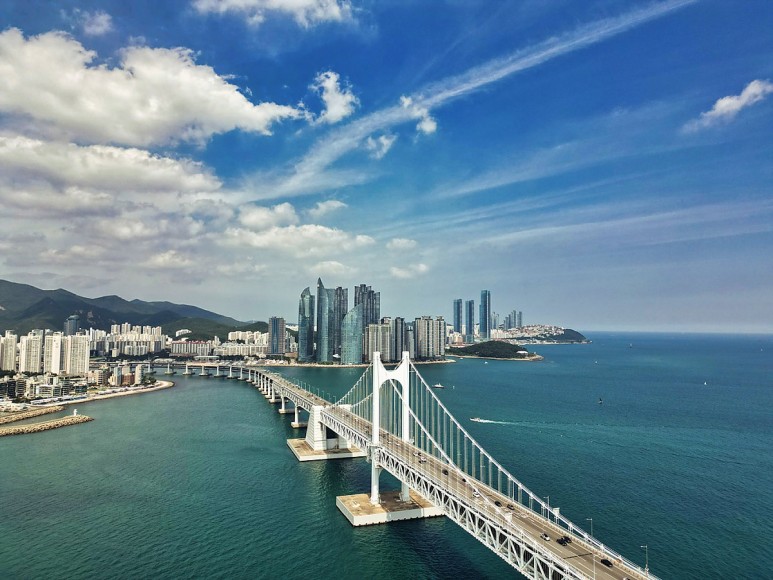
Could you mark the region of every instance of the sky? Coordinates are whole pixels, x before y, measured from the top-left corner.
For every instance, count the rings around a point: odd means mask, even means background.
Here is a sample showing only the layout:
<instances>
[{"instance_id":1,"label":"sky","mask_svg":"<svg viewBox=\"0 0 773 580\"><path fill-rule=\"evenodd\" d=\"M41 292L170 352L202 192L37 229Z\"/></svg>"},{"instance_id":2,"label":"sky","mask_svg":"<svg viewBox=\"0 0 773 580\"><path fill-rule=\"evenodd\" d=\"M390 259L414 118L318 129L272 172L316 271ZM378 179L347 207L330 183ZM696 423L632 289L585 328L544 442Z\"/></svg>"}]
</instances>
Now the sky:
<instances>
[{"instance_id":1,"label":"sky","mask_svg":"<svg viewBox=\"0 0 773 580\"><path fill-rule=\"evenodd\" d=\"M280 316L296 322L299 294L321 277L326 287L349 287L364 283L381 292L382 316L451 316L454 298L480 300L480 290L490 290L493 312L523 311L524 324L554 324L581 330L773 332L773 3L768 0L583 0L421 0L212 0L10 1L0 4L0 278L48 289L63 288L90 297L109 295L192 304L245 321Z\"/></svg>"}]
</instances>

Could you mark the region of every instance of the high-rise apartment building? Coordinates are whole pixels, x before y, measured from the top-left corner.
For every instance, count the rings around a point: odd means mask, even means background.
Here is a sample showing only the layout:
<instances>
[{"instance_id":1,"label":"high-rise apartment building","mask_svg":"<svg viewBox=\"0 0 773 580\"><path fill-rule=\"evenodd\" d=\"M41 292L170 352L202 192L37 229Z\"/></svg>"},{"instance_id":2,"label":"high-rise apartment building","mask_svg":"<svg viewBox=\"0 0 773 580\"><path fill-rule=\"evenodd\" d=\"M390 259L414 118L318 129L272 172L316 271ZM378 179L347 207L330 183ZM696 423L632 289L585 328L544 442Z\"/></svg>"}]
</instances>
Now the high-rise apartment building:
<instances>
[{"instance_id":1,"label":"high-rise apartment building","mask_svg":"<svg viewBox=\"0 0 773 580\"><path fill-rule=\"evenodd\" d=\"M354 302L355 306L359 304L363 304L364 322L366 326L370 324L378 324L380 319L380 293L373 291L371 287L361 284L355 288L355 295Z\"/></svg>"},{"instance_id":2,"label":"high-rise apartment building","mask_svg":"<svg viewBox=\"0 0 773 580\"><path fill-rule=\"evenodd\" d=\"M453 300L453 328L454 332L461 334L462 332L462 322L463 304L463 300L461 298Z\"/></svg>"},{"instance_id":3,"label":"high-rise apartment building","mask_svg":"<svg viewBox=\"0 0 773 580\"><path fill-rule=\"evenodd\" d=\"M445 347L446 325L443 317L438 317L434 319L429 316L423 316L414 320L414 328L416 344L416 353L415 357L418 359L430 359L444 356L445 352Z\"/></svg>"},{"instance_id":4,"label":"high-rise apartment building","mask_svg":"<svg viewBox=\"0 0 773 580\"><path fill-rule=\"evenodd\" d=\"M301 294L299 302L298 317L298 362L310 362L314 361L314 328L315 306L315 298L311 293L309 287L306 287Z\"/></svg>"},{"instance_id":5,"label":"high-rise apartment building","mask_svg":"<svg viewBox=\"0 0 773 580\"><path fill-rule=\"evenodd\" d=\"M65 336L63 340L63 373L70 376L87 376L89 371L90 342L89 336L82 334L71 336Z\"/></svg>"},{"instance_id":6,"label":"high-rise apartment building","mask_svg":"<svg viewBox=\"0 0 773 580\"><path fill-rule=\"evenodd\" d=\"M271 317L269 320L269 325L268 354L273 355L285 355L285 322L284 318L278 317Z\"/></svg>"},{"instance_id":7,"label":"high-rise apartment building","mask_svg":"<svg viewBox=\"0 0 773 580\"><path fill-rule=\"evenodd\" d=\"M373 362L373 352L379 352L383 362L389 362L395 360L392 352L393 344L391 333L391 323L369 324L366 329L365 338L366 349L365 356L367 362Z\"/></svg>"},{"instance_id":8,"label":"high-rise apartment building","mask_svg":"<svg viewBox=\"0 0 773 580\"><path fill-rule=\"evenodd\" d=\"M393 347L392 351L394 356L393 361L399 361L402 357L402 352L409 350L406 341L406 326L404 318L400 317L396 317L391 321L392 331Z\"/></svg>"},{"instance_id":9,"label":"high-rise apartment building","mask_svg":"<svg viewBox=\"0 0 773 580\"><path fill-rule=\"evenodd\" d=\"M17 343L17 337L12 331L6 331L4 337L2 337L2 349L0 353L0 370L9 371L16 371Z\"/></svg>"},{"instance_id":10,"label":"high-rise apartment building","mask_svg":"<svg viewBox=\"0 0 773 580\"><path fill-rule=\"evenodd\" d=\"M19 343L19 372L26 373L37 374L42 371L43 339L43 330L34 330L26 336L22 336Z\"/></svg>"},{"instance_id":11,"label":"high-rise apartment building","mask_svg":"<svg viewBox=\"0 0 773 580\"><path fill-rule=\"evenodd\" d=\"M345 315L341 325L342 333L342 342L341 363L349 365L354 364L361 364L363 361L363 329L364 308L363 304L358 304Z\"/></svg>"},{"instance_id":12,"label":"high-rise apartment building","mask_svg":"<svg viewBox=\"0 0 773 580\"><path fill-rule=\"evenodd\" d=\"M333 312L335 296L335 291L326 289L319 277L317 284L317 317L316 340L316 358L317 362L332 362L334 353L331 347L331 320L333 316Z\"/></svg>"},{"instance_id":13,"label":"high-rise apartment building","mask_svg":"<svg viewBox=\"0 0 773 580\"><path fill-rule=\"evenodd\" d=\"M479 321L479 335L482 340L489 340L491 337L491 325L492 321L491 302L491 294L489 290L482 290L481 295Z\"/></svg>"},{"instance_id":14,"label":"high-rise apartment building","mask_svg":"<svg viewBox=\"0 0 773 580\"><path fill-rule=\"evenodd\" d=\"M474 300L467 300L465 303L465 335L464 342L470 344L474 343L475 327L475 315Z\"/></svg>"},{"instance_id":15,"label":"high-rise apartment building","mask_svg":"<svg viewBox=\"0 0 773 580\"><path fill-rule=\"evenodd\" d=\"M63 342L64 334L56 332L45 336L43 360L43 372L58 375L64 373L64 355Z\"/></svg>"},{"instance_id":16,"label":"high-rise apartment building","mask_svg":"<svg viewBox=\"0 0 773 580\"><path fill-rule=\"evenodd\" d=\"M342 352L342 329L341 327L343 319L349 310L348 305L348 289L337 287L334 292L333 301L332 318L330 324L330 332L329 334L331 342L332 356L335 360L339 360Z\"/></svg>"}]
</instances>

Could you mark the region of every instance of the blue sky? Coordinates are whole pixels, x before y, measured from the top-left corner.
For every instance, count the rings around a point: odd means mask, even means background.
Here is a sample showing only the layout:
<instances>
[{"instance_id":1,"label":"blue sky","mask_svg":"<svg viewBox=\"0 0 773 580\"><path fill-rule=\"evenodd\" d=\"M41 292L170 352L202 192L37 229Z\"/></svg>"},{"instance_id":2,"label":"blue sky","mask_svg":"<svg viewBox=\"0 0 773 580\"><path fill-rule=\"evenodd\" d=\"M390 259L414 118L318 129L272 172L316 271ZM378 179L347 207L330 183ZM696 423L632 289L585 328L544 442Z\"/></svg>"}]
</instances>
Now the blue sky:
<instances>
[{"instance_id":1,"label":"blue sky","mask_svg":"<svg viewBox=\"0 0 773 580\"><path fill-rule=\"evenodd\" d=\"M450 315L453 298L479 299L481 289L490 289L495 313L523 310L525 323L550 323L581 329L773 332L773 3L766 1L512 1L202 0L110 2L39 2L27 0L0 5L0 277L45 288L63 287L82 294L187 302L244 320L280 315L294 320L300 291L321 276L327 286L369 284L381 292L383 315Z\"/></svg>"}]
</instances>

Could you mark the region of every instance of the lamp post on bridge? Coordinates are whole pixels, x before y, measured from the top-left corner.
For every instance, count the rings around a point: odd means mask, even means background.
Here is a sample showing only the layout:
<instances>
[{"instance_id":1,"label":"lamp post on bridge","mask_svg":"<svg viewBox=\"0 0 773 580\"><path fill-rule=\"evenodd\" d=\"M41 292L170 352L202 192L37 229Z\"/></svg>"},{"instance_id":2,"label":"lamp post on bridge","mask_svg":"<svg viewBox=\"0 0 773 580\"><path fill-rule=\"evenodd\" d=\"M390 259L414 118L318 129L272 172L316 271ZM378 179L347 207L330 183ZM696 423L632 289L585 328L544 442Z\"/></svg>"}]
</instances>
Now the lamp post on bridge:
<instances>
[{"instance_id":1,"label":"lamp post on bridge","mask_svg":"<svg viewBox=\"0 0 773 580\"><path fill-rule=\"evenodd\" d=\"M547 519L550 520L550 506L549 501L550 497L548 494L547 496L543 496L543 499L546 499L547 503Z\"/></svg>"},{"instance_id":2,"label":"lamp post on bridge","mask_svg":"<svg viewBox=\"0 0 773 580\"><path fill-rule=\"evenodd\" d=\"M648 556L648 545L642 545L641 548L645 550L645 572L647 576L648 577L649 577Z\"/></svg>"},{"instance_id":3,"label":"lamp post on bridge","mask_svg":"<svg viewBox=\"0 0 773 580\"><path fill-rule=\"evenodd\" d=\"M594 580L595 580L596 576L595 557L595 552L596 551L592 552L593 564L593 574ZM587 519L585 520L590 522L591 532L591 537L593 537L593 518L585 518Z\"/></svg>"}]
</instances>

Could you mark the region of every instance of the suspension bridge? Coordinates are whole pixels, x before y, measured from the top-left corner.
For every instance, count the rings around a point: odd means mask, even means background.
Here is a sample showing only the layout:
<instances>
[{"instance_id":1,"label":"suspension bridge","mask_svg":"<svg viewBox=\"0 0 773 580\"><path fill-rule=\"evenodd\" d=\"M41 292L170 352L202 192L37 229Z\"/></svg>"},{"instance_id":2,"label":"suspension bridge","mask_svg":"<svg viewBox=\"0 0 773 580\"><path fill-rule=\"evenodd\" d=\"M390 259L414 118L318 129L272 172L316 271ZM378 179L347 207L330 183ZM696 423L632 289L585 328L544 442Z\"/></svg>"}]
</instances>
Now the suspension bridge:
<instances>
[{"instance_id":1,"label":"suspension bridge","mask_svg":"<svg viewBox=\"0 0 773 580\"><path fill-rule=\"evenodd\" d=\"M296 383L271 371L240 367L237 376L230 369L229 376L251 382L269 401L280 405L279 413L294 413L293 427L306 426L306 438L287 441L299 460L366 457L371 467L371 493L337 498L338 505L353 524L384 522L411 517L446 516L526 577L535 580L592 579L647 579L656 577L601 542L566 517L525 486L483 448L452 415L405 354L395 370L387 370L381 362L379 353L374 353L372 364L345 395L336 401L328 400L302 383ZM379 475L385 470L401 482L401 491L390 494L380 492ZM308 412L308 421L301 422L300 411Z\"/></svg>"}]
</instances>

